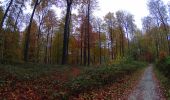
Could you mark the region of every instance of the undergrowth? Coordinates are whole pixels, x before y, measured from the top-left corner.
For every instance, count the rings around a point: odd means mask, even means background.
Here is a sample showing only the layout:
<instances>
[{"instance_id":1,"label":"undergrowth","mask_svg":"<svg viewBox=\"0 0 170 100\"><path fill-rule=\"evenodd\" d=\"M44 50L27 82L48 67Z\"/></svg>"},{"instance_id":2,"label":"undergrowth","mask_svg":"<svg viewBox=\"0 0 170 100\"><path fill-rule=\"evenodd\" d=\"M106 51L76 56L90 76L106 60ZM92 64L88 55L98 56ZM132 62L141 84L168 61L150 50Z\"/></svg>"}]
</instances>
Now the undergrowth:
<instances>
[{"instance_id":1,"label":"undergrowth","mask_svg":"<svg viewBox=\"0 0 170 100\"><path fill-rule=\"evenodd\" d=\"M158 61L157 62L155 65L156 66L155 69L156 74L160 81L162 86L164 87L166 96L168 99L169 100L170 98L170 72L169 74L170 70L170 57L166 57L162 59L161 59Z\"/></svg>"},{"instance_id":2,"label":"undergrowth","mask_svg":"<svg viewBox=\"0 0 170 100\"><path fill-rule=\"evenodd\" d=\"M124 77L127 75L128 75L132 74L138 70L139 70L145 67L146 65L146 63L144 63L133 61L130 61L126 62L113 64L109 66L105 66L93 69L87 70L83 73L77 77L76 77L70 81L66 83L65 87L69 93L66 93L66 96L72 95L76 95L84 91L93 90L91 89L99 88L105 85L110 84L111 84Z\"/></svg>"}]
</instances>

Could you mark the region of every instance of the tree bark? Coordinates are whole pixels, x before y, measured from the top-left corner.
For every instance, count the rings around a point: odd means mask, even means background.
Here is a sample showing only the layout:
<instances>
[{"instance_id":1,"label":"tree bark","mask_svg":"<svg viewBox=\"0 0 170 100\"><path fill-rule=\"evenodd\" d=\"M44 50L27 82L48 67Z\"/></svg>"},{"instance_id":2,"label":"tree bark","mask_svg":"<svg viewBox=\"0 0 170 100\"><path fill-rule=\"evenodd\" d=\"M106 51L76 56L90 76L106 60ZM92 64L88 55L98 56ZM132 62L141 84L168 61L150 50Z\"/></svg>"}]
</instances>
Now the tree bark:
<instances>
[{"instance_id":1,"label":"tree bark","mask_svg":"<svg viewBox=\"0 0 170 100\"><path fill-rule=\"evenodd\" d=\"M46 38L47 42L45 50L45 55L44 62L47 63L49 62L48 52L49 44L49 39L50 31L49 33L50 29L49 27L48 29L48 33Z\"/></svg>"},{"instance_id":2,"label":"tree bark","mask_svg":"<svg viewBox=\"0 0 170 100\"><path fill-rule=\"evenodd\" d=\"M48 36L50 40L48 40L49 46L49 51L48 54L49 52L48 60L49 65L50 64L54 63L52 61L52 48L53 36L54 30L52 25L51 30L51 34L48 34L51 36Z\"/></svg>"},{"instance_id":3,"label":"tree bark","mask_svg":"<svg viewBox=\"0 0 170 100\"><path fill-rule=\"evenodd\" d=\"M24 54L24 61L27 62L28 60L29 51L29 47L30 43L29 44L30 40L30 37L31 27L33 19L34 14L37 6L39 5L41 1L39 3L38 1L40 0L36 0L32 13L29 24L28 28L25 39L25 43Z\"/></svg>"},{"instance_id":4,"label":"tree bark","mask_svg":"<svg viewBox=\"0 0 170 100\"><path fill-rule=\"evenodd\" d=\"M80 38L81 36L81 44L80 57L80 61L81 59L80 63L82 66L83 62L83 36L81 32L80 36L81 34Z\"/></svg>"},{"instance_id":5,"label":"tree bark","mask_svg":"<svg viewBox=\"0 0 170 100\"><path fill-rule=\"evenodd\" d=\"M69 28L67 36L68 38L66 46L67 48L66 47L67 52L66 50L67 60L66 61L70 60L68 59L69 55L69 42L70 38L69 40L70 34L70 29L71 17L71 12L70 10L69 19Z\"/></svg>"},{"instance_id":6,"label":"tree bark","mask_svg":"<svg viewBox=\"0 0 170 100\"><path fill-rule=\"evenodd\" d=\"M86 34L87 30L86 27L87 29L86 18L85 20L85 25L82 27L84 27L83 31L84 29L83 33L84 31L84 44L83 57L83 62L85 66L87 62L87 50L86 52L87 48L87 32Z\"/></svg>"},{"instance_id":7,"label":"tree bark","mask_svg":"<svg viewBox=\"0 0 170 100\"><path fill-rule=\"evenodd\" d=\"M101 53L102 55L101 46L101 37L100 26L99 27L99 43L100 55L100 60L99 60L101 65L102 62L101 61Z\"/></svg>"},{"instance_id":8,"label":"tree bark","mask_svg":"<svg viewBox=\"0 0 170 100\"><path fill-rule=\"evenodd\" d=\"M114 59L113 46L113 35L112 37L113 32L111 26L110 29L110 34L111 46L111 59L113 60Z\"/></svg>"},{"instance_id":9,"label":"tree bark","mask_svg":"<svg viewBox=\"0 0 170 100\"><path fill-rule=\"evenodd\" d=\"M120 27L121 37L121 48L122 54L121 52L122 56L121 54L122 58L124 55L124 36L123 32L122 27Z\"/></svg>"},{"instance_id":10,"label":"tree bark","mask_svg":"<svg viewBox=\"0 0 170 100\"><path fill-rule=\"evenodd\" d=\"M66 16L64 30L63 44L63 48L62 59L62 64L66 64L67 63L68 53L67 55L67 50L68 46L67 48L68 44L69 35L70 21L70 16L71 12L72 0L67 0L67 7Z\"/></svg>"},{"instance_id":11,"label":"tree bark","mask_svg":"<svg viewBox=\"0 0 170 100\"><path fill-rule=\"evenodd\" d=\"M39 41L41 38L41 26L43 25L43 21L44 13L42 15L42 20L39 15L39 25L38 30L37 43L37 55L36 53L37 59L37 64L39 62L39 58L40 50L40 45Z\"/></svg>"},{"instance_id":12,"label":"tree bark","mask_svg":"<svg viewBox=\"0 0 170 100\"><path fill-rule=\"evenodd\" d=\"M90 8L91 4L90 6L91 1L89 0L88 5L88 16L87 14L88 22L88 26L87 24L88 28L87 26L88 30L88 67L90 64Z\"/></svg>"}]
</instances>

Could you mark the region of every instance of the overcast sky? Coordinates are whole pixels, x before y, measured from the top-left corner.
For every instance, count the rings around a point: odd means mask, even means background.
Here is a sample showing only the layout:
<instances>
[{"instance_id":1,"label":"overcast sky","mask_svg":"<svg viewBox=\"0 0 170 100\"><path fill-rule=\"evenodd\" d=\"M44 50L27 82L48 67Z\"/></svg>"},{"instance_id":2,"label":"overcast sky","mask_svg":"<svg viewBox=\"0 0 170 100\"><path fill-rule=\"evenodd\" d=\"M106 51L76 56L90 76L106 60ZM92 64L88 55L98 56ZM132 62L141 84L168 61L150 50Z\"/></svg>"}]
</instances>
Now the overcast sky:
<instances>
[{"instance_id":1,"label":"overcast sky","mask_svg":"<svg viewBox=\"0 0 170 100\"><path fill-rule=\"evenodd\" d=\"M94 14L97 16L102 17L108 13L110 10L110 12L114 12L114 13L119 10L125 10L129 12L134 15L135 21L135 22L137 25L137 27L141 29L142 27L141 20L143 17L148 15L149 13L149 11L147 9L147 1L149 0L99 0L99 9L101 10L96 11ZM165 2L166 5L168 1L170 1L170 0L162 0Z\"/></svg>"}]
</instances>

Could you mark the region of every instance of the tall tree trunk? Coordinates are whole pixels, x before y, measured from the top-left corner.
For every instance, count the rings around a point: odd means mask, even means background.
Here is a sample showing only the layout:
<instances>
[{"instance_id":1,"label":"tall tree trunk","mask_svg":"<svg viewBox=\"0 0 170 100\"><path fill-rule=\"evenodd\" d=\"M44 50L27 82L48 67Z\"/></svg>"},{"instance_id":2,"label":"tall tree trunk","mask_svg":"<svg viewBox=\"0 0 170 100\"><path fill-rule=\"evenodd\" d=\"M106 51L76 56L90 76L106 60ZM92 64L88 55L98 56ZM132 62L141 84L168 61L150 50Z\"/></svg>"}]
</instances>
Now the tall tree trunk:
<instances>
[{"instance_id":1,"label":"tall tree trunk","mask_svg":"<svg viewBox=\"0 0 170 100\"><path fill-rule=\"evenodd\" d=\"M159 57L159 49L158 46L159 48L158 42L159 41L155 40L156 51L156 55L158 59Z\"/></svg>"},{"instance_id":2,"label":"tall tree trunk","mask_svg":"<svg viewBox=\"0 0 170 100\"><path fill-rule=\"evenodd\" d=\"M69 43L70 37L69 39L70 35L70 27L69 28L67 38L68 36L68 38L66 46L66 48L67 52L66 50L67 60L66 61L70 60L68 59L69 55ZM69 26L70 26L71 20L71 12L70 10L69 19Z\"/></svg>"},{"instance_id":3,"label":"tall tree trunk","mask_svg":"<svg viewBox=\"0 0 170 100\"><path fill-rule=\"evenodd\" d=\"M53 37L51 33L50 47L50 58L49 56L50 60L50 64L52 64L52 45ZM53 30L53 29L52 28L52 30ZM52 33L53 33L53 32L52 31Z\"/></svg>"},{"instance_id":4,"label":"tall tree trunk","mask_svg":"<svg viewBox=\"0 0 170 100\"><path fill-rule=\"evenodd\" d=\"M127 27L125 28L126 30L127 42L128 42L127 47L128 45L128 54L129 52L129 36Z\"/></svg>"},{"instance_id":5,"label":"tall tree trunk","mask_svg":"<svg viewBox=\"0 0 170 100\"><path fill-rule=\"evenodd\" d=\"M100 60L99 60L101 65L102 62L101 61L101 53L102 55L101 46L101 37L100 26L99 27L99 43L100 55Z\"/></svg>"},{"instance_id":6,"label":"tall tree trunk","mask_svg":"<svg viewBox=\"0 0 170 100\"><path fill-rule=\"evenodd\" d=\"M49 43L49 39L50 31L49 33L50 29L49 27L48 29L48 33L46 38L47 42L45 50L45 55L44 62L46 63L50 62L48 61L49 59L48 53Z\"/></svg>"},{"instance_id":7,"label":"tall tree trunk","mask_svg":"<svg viewBox=\"0 0 170 100\"><path fill-rule=\"evenodd\" d=\"M80 63L82 66L83 62L83 35L81 33L81 46L80 57L80 61L81 59Z\"/></svg>"},{"instance_id":8,"label":"tall tree trunk","mask_svg":"<svg viewBox=\"0 0 170 100\"><path fill-rule=\"evenodd\" d=\"M37 55L36 59L37 57L37 62L39 62L39 55L40 49L40 45L39 41L41 33L41 25L40 23L38 30L37 45L37 52L36 57Z\"/></svg>"},{"instance_id":9,"label":"tall tree trunk","mask_svg":"<svg viewBox=\"0 0 170 100\"><path fill-rule=\"evenodd\" d=\"M9 10L13 2L13 0L11 0L3 16L2 20L0 24L0 34L1 42L0 47L1 45L0 49L1 47L1 55L0 60L3 60L4 48L4 34L2 32L3 25L6 18Z\"/></svg>"},{"instance_id":10,"label":"tall tree trunk","mask_svg":"<svg viewBox=\"0 0 170 100\"><path fill-rule=\"evenodd\" d=\"M121 45L122 57L124 56L124 36L123 32L122 27L120 27L121 37Z\"/></svg>"},{"instance_id":11,"label":"tall tree trunk","mask_svg":"<svg viewBox=\"0 0 170 100\"><path fill-rule=\"evenodd\" d=\"M69 1L67 0L67 9L65 21L64 32L63 43L63 47L62 60L62 64L66 64L67 62L68 55L67 52L68 47L66 46L68 46L68 42L69 36L68 38L69 34L69 31L70 27L69 29L70 25L70 18L71 10L72 0Z\"/></svg>"},{"instance_id":12,"label":"tall tree trunk","mask_svg":"<svg viewBox=\"0 0 170 100\"><path fill-rule=\"evenodd\" d=\"M109 45L111 44L107 43L108 52L108 56L110 60L110 48L109 50L110 46Z\"/></svg>"},{"instance_id":13,"label":"tall tree trunk","mask_svg":"<svg viewBox=\"0 0 170 100\"><path fill-rule=\"evenodd\" d=\"M38 30L37 43L37 52L36 57L37 55L36 59L37 57L37 62L39 62L39 58L40 50L40 45L39 41L41 38L41 27L43 23L43 18L44 14L42 14L42 20L39 15L39 25Z\"/></svg>"},{"instance_id":14,"label":"tall tree trunk","mask_svg":"<svg viewBox=\"0 0 170 100\"><path fill-rule=\"evenodd\" d=\"M116 46L115 51L116 49L115 54L115 60L118 55L118 48L119 50L118 45L118 39L116 39Z\"/></svg>"},{"instance_id":15,"label":"tall tree trunk","mask_svg":"<svg viewBox=\"0 0 170 100\"><path fill-rule=\"evenodd\" d=\"M33 19L34 14L37 6L38 6L40 2L37 2L40 0L36 0L32 13L29 24L28 29L26 35L25 42L24 55L24 61L27 62L28 60L29 51L29 47L30 43L29 44L30 40L30 37L31 27Z\"/></svg>"},{"instance_id":16,"label":"tall tree trunk","mask_svg":"<svg viewBox=\"0 0 170 100\"><path fill-rule=\"evenodd\" d=\"M119 48L120 46L119 51L119 55L122 56L122 44L121 33L119 36Z\"/></svg>"},{"instance_id":17,"label":"tall tree trunk","mask_svg":"<svg viewBox=\"0 0 170 100\"><path fill-rule=\"evenodd\" d=\"M58 41L57 43L57 47L58 45L57 50L57 57L56 61L57 59L57 64L58 64L62 63L60 61L62 60L58 57L60 57L60 48L59 50L60 46L59 42ZM58 32L58 38L57 36L58 40L59 41L60 41L60 34Z\"/></svg>"},{"instance_id":18,"label":"tall tree trunk","mask_svg":"<svg viewBox=\"0 0 170 100\"><path fill-rule=\"evenodd\" d=\"M91 4L90 6L91 1L89 0L88 5L88 16L87 14L88 22L88 28L87 26L88 30L88 65L90 65L90 8Z\"/></svg>"},{"instance_id":19,"label":"tall tree trunk","mask_svg":"<svg viewBox=\"0 0 170 100\"><path fill-rule=\"evenodd\" d=\"M93 48L93 63L94 65L96 61L95 52L95 45Z\"/></svg>"},{"instance_id":20,"label":"tall tree trunk","mask_svg":"<svg viewBox=\"0 0 170 100\"><path fill-rule=\"evenodd\" d=\"M107 44L105 44L104 47L104 64L106 62L107 52L106 53L107 48Z\"/></svg>"},{"instance_id":21,"label":"tall tree trunk","mask_svg":"<svg viewBox=\"0 0 170 100\"><path fill-rule=\"evenodd\" d=\"M84 32L84 50L83 50L83 62L85 66L87 64L87 51L86 51L87 50L87 24L85 20L85 25L83 27L85 28L83 29L84 31L83 31ZM86 20L86 19L85 19Z\"/></svg>"},{"instance_id":22,"label":"tall tree trunk","mask_svg":"<svg viewBox=\"0 0 170 100\"><path fill-rule=\"evenodd\" d=\"M113 60L114 59L113 46L113 34L112 36L113 32L111 26L110 29L110 34L111 46L111 59Z\"/></svg>"}]
</instances>

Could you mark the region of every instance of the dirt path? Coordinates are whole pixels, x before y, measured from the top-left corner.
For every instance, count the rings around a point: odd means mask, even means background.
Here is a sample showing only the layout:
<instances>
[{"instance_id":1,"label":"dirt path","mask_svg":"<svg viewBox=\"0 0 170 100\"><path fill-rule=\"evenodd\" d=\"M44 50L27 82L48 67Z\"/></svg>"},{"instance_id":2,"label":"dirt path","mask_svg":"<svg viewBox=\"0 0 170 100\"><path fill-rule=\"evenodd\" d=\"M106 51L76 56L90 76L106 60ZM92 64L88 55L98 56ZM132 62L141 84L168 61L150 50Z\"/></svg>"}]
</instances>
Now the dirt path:
<instances>
[{"instance_id":1,"label":"dirt path","mask_svg":"<svg viewBox=\"0 0 170 100\"><path fill-rule=\"evenodd\" d=\"M139 82L136 88L135 89L130 95L128 99L129 100L166 100L163 96L160 88L158 87L160 87L158 83L158 80L157 82L153 72L153 68L152 65L149 65L148 69L147 67L142 78Z\"/></svg>"}]
</instances>

